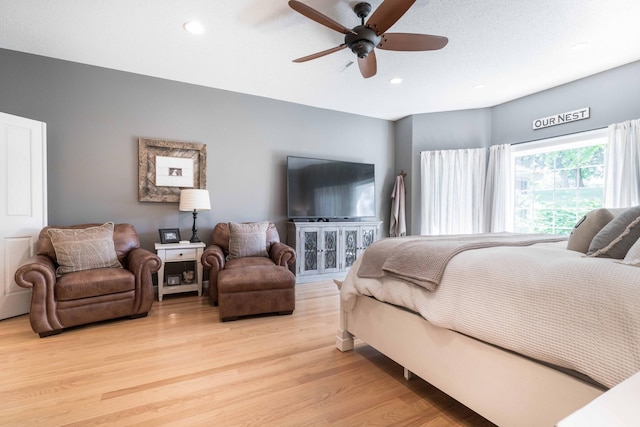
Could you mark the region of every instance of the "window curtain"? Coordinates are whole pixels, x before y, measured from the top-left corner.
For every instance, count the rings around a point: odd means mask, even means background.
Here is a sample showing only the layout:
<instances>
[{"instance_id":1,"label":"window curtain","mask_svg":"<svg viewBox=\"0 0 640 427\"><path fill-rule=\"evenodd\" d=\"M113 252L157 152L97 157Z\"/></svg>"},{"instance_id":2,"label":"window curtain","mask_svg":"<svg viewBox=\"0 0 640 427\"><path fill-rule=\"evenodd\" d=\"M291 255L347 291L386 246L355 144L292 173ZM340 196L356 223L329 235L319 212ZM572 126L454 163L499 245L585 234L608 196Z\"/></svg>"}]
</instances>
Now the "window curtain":
<instances>
[{"instance_id":1,"label":"window curtain","mask_svg":"<svg viewBox=\"0 0 640 427\"><path fill-rule=\"evenodd\" d=\"M640 205L640 119L614 124L608 126L609 137L605 157L604 206L609 208L628 207Z\"/></svg>"},{"instance_id":2,"label":"window curtain","mask_svg":"<svg viewBox=\"0 0 640 427\"><path fill-rule=\"evenodd\" d=\"M421 152L421 198L422 218L421 235L465 234L482 232L484 227L484 194L486 170L486 149L462 149L460 150L442 150Z\"/></svg>"},{"instance_id":3,"label":"window curtain","mask_svg":"<svg viewBox=\"0 0 640 427\"><path fill-rule=\"evenodd\" d=\"M513 207L514 203L513 196L513 180L511 154L511 147L509 144L490 146L485 193L485 208L484 212L485 222L485 232L496 232L513 231Z\"/></svg>"}]
</instances>

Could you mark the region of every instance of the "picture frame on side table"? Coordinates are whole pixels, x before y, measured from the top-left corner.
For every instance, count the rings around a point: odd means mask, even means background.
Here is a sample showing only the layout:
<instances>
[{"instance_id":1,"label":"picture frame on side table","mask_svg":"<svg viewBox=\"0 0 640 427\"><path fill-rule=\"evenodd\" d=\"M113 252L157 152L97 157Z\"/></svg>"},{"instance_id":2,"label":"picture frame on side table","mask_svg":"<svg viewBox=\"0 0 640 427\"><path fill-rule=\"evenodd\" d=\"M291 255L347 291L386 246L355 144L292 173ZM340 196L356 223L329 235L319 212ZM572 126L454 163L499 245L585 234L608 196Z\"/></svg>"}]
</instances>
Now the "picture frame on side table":
<instances>
[{"instance_id":1,"label":"picture frame on side table","mask_svg":"<svg viewBox=\"0 0 640 427\"><path fill-rule=\"evenodd\" d=\"M181 283L181 276L179 275L168 275L167 278L167 285L171 286L180 285Z\"/></svg>"},{"instance_id":2,"label":"picture frame on side table","mask_svg":"<svg viewBox=\"0 0 640 427\"><path fill-rule=\"evenodd\" d=\"M178 228L172 228L170 229L159 229L160 240L162 244L175 243L180 243L180 232Z\"/></svg>"}]
</instances>

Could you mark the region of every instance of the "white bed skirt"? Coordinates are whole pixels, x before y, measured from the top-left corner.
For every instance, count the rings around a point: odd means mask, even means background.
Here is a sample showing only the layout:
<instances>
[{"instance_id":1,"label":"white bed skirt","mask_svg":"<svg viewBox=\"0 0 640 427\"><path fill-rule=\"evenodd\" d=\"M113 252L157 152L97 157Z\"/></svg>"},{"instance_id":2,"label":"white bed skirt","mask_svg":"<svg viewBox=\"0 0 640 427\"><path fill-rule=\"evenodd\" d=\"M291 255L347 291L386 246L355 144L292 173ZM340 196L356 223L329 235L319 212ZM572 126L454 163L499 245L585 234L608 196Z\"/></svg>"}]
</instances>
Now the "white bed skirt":
<instances>
[{"instance_id":1,"label":"white bed skirt","mask_svg":"<svg viewBox=\"0 0 640 427\"><path fill-rule=\"evenodd\" d=\"M434 326L420 316L408 311L366 296L358 296L352 312L341 310L341 323L336 342L338 349L344 352L353 349L355 336L378 350L399 364L499 426L551 426L602 394L605 390L575 377L532 360L487 344L456 332Z\"/></svg>"}]
</instances>

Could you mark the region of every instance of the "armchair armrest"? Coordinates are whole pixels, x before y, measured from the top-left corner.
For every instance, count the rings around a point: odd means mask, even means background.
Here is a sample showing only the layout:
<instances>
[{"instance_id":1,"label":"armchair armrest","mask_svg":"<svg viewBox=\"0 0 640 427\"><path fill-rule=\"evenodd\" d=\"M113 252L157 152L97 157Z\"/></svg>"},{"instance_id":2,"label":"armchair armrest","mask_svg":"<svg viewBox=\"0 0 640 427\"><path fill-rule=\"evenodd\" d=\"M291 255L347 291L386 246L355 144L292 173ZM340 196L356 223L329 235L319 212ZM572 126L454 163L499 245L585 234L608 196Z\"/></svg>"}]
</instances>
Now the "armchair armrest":
<instances>
[{"instance_id":1,"label":"armchair armrest","mask_svg":"<svg viewBox=\"0 0 640 427\"><path fill-rule=\"evenodd\" d=\"M201 258L201 262L204 267L218 271L222 270L224 268L226 259L223 250L220 246L216 245L209 245L204 251Z\"/></svg>"},{"instance_id":2,"label":"armchair armrest","mask_svg":"<svg viewBox=\"0 0 640 427\"><path fill-rule=\"evenodd\" d=\"M136 279L136 299L134 303L134 312L138 314L147 313L153 304L153 273L157 273L162 266L162 262L158 256L152 252L141 248L134 248L127 254L126 265L127 270L133 273Z\"/></svg>"},{"instance_id":3,"label":"armchair armrest","mask_svg":"<svg viewBox=\"0 0 640 427\"><path fill-rule=\"evenodd\" d=\"M286 244L281 242L277 242L272 244L271 249L270 247L269 255L273 262L280 266L287 267L287 265L295 263L296 258L296 253L294 249Z\"/></svg>"},{"instance_id":4,"label":"armchair armrest","mask_svg":"<svg viewBox=\"0 0 640 427\"><path fill-rule=\"evenodd\" d=\"M52 260L44 255L36 255L24 261L17 269L15 275L15 279L18 285L25 288L36 288L40 286L49 286L53 287L56 281L56 269Z\"/></svg>"},{"instance_id":5,"label":"armchair armrest","mask_svg":"<svg viewBox=\"0 0 640 427\"><path fill-rule=\"evenodd\" d=\"M223 249L218 245L213 244L207 247L203 253L201 258L201 262L204 267L209 269L209 294L211 302L216 306L218 302L218 289L217 282L218 274L225 266L225 257Z\"/></svg>"},{"instance_id":6,"label":"armchair armrest","mask_svg":"<svg viewBox=\"0 0 640 427\"><path fill-rule=\"evenodd\" d=\"M56 302L54 293L54 289L56 281L55 265L51 259L43 255L36 255L24 261L17 269L14 276L16 282L19 286L32 289L30 316L30 323L34 332L39 333L62 329L63 327L56 315Z\"/></svg>"},{"instance_id":7,"label":"armchair armrest","mask_svg":"<svg viewBox=\"0 0 640 427\"><path fill-rule=\"evenodd\" d=\"M150 251L142 248L135 248L130 251L127 256L126 268L137 276L143 274L150 275L157 272L161 267L161 260L157 255Z\"/></svg>"}]
</instances>

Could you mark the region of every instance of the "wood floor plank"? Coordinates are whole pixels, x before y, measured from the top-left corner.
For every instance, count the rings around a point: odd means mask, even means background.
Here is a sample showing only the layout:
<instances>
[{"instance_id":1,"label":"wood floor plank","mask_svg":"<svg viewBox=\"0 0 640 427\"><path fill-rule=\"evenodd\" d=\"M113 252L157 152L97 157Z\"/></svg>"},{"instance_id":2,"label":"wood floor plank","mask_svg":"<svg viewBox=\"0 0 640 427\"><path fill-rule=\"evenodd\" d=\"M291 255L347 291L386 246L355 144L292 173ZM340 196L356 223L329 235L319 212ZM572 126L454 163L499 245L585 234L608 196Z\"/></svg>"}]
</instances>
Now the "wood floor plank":
<instances>
[{"instance_id":1,"label":"wood floor plank","mask_svg":"<svg viewBox=\"0 0 640 427\"><path fill-rule=\"evenodd\" d=\"M369 425L490 426L489 422L419 378L405 381L400 366L364 343L358 341L354 351L342 353L334 347L339 318L339 294L332 281L299 285L296 289L296 309L293 315L248 317L234 322L220 322L218 309L209 304L207 298L188 294L169 295L161 302L155 302L148 317L110 321L65 330L62 334L41 339L29 328L28 315L0 321L0 357L3 361L0 385L0 426L166 425L271 426L346 426Z\"/></svg>"}]
</instances>

